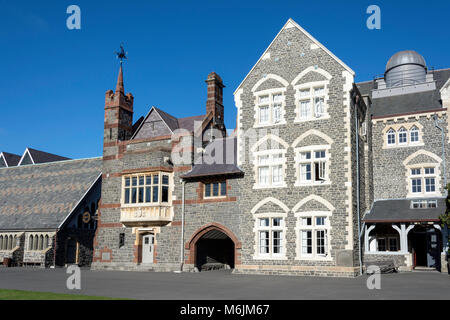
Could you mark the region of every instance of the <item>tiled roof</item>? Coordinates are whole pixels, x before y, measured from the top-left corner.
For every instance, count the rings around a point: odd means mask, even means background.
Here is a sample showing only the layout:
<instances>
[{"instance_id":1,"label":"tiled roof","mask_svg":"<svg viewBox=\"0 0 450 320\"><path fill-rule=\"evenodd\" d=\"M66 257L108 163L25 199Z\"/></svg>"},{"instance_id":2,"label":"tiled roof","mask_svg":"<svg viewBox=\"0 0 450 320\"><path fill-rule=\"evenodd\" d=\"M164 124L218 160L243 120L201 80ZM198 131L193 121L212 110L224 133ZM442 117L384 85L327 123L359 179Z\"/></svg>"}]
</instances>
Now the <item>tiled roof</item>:
<instances>
[{"instance_id":1,"label":"tiled roof","mask_svg":"<svg viewBox=\"0 0 450 320\"><path fill-rule=\"evenodd\" d=\"M450 69L439 70L433 71L434 78L436 82L436 90L384 97L382 98L372 99L372 105L371 112L373 116L377 117L401 114L433 110L442 108L440 100L440 90L445 83L450 77ZM377 88L377 84L373 81L356 83L362 95L368 95L372 98L372 90Z\"/></svg>"},{"instance_id":2,"label":"tiled roof","mask_svg":"<svg viewBox=\"0 0 450 320\"><path fill-rule=\"evenodd\" d=\"M426 200L437 200L437 208L415 209L411 209L411 199L378 200L374 202L372 210L364 218L364 222L404 222L439 221L439 216L445 212L446 208L446 198L440 198L438 199L423 199Z\"/></svg>"},{"instance_id":3,"label":"tiled roof","mask_svg":"<svg viewBox=\"0 0 450 320\"><path fill-rule=\"evenodd\" d=\"M69 158L60 156L53 154L34 149L30 148L28 148L28 150L35 164L36 164L59 161L66 160L70 160Z\"/></svg>"},{"instance_id":4,"label":"tiled roof","mask_svg":"<svg viewBox=\"0 0 450 320\"><path fill-rule=\"evenodd\" d=\"M235 136L222 139L217 139L206 147L205 153L213 159L217 160L217 162L209 164L210 162L206 160L201 161L204 163L195 164L191 171L181 176L182 178L187 179L202 177L224 175L242 175L243 171L237 166L237 140Z\"/></svg>"},{"instance_id":5,"label":"tiled roof","mask_svg":"<svg viewBox=\"0 0 450 320\"><path fill-rule=\"evenodd\" d=\"M56 229L70 213L100 175L102 166L102 158L87 159L63 161L27 166L23 166L0 169L0 230L48 229Z\"/></svg>"},{"instance_id":6,"label":"tiled roof","mask_svg":"<svg viewBox=\"0 0 450 320\"><path fill-rule=\"evenodd\" d=\"M2 154L6 163L8 166L9 167L17 166L22 156L6 152L2 152Z\"/></svg>"}]
</instances>

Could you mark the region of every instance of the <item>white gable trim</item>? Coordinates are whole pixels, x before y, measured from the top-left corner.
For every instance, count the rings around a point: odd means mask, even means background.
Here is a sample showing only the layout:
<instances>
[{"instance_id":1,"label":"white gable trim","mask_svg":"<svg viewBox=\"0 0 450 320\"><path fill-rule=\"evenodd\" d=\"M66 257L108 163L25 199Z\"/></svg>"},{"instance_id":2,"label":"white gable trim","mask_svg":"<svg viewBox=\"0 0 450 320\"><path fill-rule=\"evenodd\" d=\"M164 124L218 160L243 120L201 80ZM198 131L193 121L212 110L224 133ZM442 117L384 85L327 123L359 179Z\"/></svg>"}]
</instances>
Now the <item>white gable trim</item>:
<instances>
[{"instance_id":1,"label":"white gable trim","mask_svg":"<svg viewBox=\"0 0 450 320\"><path fill-rule=\"evenodd\" d=\"M269 50L269 49L280 34L283 30L295 27L299 29L302 32L311 40L327 53L334 59L343 67L350 73L354 76L355 72L342 61L338 58L310 34L293 20L290 17L288 20L272 41L258 60L239 85L233 94L236 94L242 85L249 76L256 66L263 58Z\"/></svg>"},{"instance_id":2,"label":"white gable trim","mask_svg":"<svg viewBox=\"0 0 450 320\"><path fill-rule=\"evenodd\" d=\"M273 197L267 197L259 202L251 209L251 213L254 214L256 214L259 208L260 208L264 205L270 202L278 206L286 213L290 212L289 211L289 209L284 203L277 199Z\"/></svg>"},{"instance_id":3,"label":"white gable trim","mask_svg":"<svg viewBox=\"0 0 450 320\"><path fill-rule=\"evenodd\" d=\"M10 167L9 166L6 160L6 159L3 154L3 152L0 153L0 158L3 158L4 164L5 162L6 167Z\"/></svg>"},{"instance_id":4,"label":"white gable trim","mask_svg":"<svg viewBox=\"0 0 450 320\"><path fill-rule=\"evenodd\" d=\"M33 165L35 164L34 160L31 155L28 149L27 147L19 162L17 166L20 166L26 154L28 153L29 156L31 160Z\"/></svg>"},{"instance_id":5,"label":"white gable trim","mask_svg":"<svg viewBox=\"0 0 450 320\"><path fill-rule=\"evenodd\" d=\"M174 133L173 132L168 125L161 115L156 109L155 106L152 106L150 110L145 117L132 136L130 140L134 139L137 134L141 129L143 125L150 115L153 110L159 115L162 121L167 127L170 131L170 132Z\"/></svg>"}]
</instances>

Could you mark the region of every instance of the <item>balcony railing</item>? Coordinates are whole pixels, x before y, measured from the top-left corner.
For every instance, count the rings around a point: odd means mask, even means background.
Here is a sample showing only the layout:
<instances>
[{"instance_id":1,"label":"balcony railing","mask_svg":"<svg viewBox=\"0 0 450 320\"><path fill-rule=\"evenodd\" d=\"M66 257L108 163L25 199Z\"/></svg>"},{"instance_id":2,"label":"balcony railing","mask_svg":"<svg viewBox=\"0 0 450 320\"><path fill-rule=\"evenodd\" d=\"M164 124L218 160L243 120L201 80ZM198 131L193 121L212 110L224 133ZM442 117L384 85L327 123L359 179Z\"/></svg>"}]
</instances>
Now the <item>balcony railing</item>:
<instances>
[{"instance_id":1,"label":"balcony railing","mask_svg":"<svg viewBox=\"0 0 450 320\"><path fill-rule=\"evenodd\" d=\"M127 226L162 226L167 224L172 221L172 206L155 205L149 206L141 205L143 206L122 206L121 213L120 222Z\"/></svg>"}]
</instances>

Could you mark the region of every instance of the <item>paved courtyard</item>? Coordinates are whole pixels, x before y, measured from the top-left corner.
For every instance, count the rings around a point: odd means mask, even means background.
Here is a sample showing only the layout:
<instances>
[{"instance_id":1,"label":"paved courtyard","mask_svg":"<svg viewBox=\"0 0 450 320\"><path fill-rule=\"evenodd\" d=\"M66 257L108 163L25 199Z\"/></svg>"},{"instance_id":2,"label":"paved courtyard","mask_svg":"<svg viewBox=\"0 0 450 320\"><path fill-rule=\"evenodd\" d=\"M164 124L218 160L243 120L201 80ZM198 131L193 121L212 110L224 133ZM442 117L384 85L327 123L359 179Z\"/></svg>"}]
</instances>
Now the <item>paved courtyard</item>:
<instances>
[{"instance_id":1,"label":"paved courtyard","mask_svg":"<svg viewBox=\"0 0 450 320\"><path fill-rule=\"evenodd\" d=\"M431 272L419 272L381 275L381 290L368 290L366 286L367 276L352 279L279 276L245 275L235 275L227 271L220 271L197 273L172 273L101 271L81 270L81 290L67 290L66 281L69 276L64 269L4 268L0 268L0 289L11 289L63 293L69 293L122 298L145 299L199 299L203 300L216 299L236 299L240 300L253 299L413 299L450 299L450 275Z\"/></svg>"}]
</instances>

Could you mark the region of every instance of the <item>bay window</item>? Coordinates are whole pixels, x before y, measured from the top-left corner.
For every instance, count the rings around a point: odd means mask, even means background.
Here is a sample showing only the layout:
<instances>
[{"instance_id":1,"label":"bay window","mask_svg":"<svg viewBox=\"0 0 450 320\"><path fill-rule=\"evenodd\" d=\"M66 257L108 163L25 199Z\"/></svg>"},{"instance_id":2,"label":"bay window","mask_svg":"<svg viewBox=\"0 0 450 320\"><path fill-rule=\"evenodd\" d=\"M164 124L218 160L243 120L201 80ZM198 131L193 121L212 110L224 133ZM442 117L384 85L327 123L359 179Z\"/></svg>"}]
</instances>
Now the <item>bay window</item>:
<instances>
[{"instance_id":1,"label":"bay window","mask_svg":"<svg viewBox=\"0 0 450 320\"><path fill-rule=\"evenodd\" d=\"M138 174L128 175L123 177L122 204L126 205L141 204L152 204L169 203L169 174L167 173L155 172L157 173Z\"/></svg>"}]
</instances>

